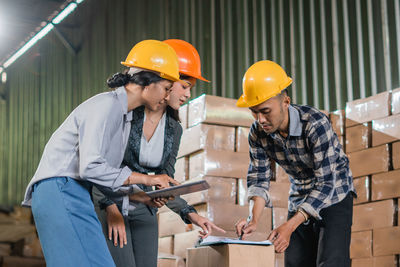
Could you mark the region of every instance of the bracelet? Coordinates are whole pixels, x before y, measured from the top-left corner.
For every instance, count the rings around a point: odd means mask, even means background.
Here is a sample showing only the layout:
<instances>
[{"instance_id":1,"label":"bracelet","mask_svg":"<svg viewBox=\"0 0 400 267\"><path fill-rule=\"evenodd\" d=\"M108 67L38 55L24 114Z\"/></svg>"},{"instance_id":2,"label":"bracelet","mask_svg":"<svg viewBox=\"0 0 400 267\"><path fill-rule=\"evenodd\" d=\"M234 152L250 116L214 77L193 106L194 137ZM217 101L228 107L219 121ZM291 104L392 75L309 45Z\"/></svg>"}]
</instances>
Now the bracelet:
<instances>
[{"instance_id":1,"label":"bracelet","mask_svg":"<svg viewBox=\"0 0 400 267\"><path fill-rule=\"evenodd\" d=\"M299 207L298 211L301 215L302 214L305 219L306 223L309 219L309 217L307 213L300 208Z\"/></svg>"}]
</instances>

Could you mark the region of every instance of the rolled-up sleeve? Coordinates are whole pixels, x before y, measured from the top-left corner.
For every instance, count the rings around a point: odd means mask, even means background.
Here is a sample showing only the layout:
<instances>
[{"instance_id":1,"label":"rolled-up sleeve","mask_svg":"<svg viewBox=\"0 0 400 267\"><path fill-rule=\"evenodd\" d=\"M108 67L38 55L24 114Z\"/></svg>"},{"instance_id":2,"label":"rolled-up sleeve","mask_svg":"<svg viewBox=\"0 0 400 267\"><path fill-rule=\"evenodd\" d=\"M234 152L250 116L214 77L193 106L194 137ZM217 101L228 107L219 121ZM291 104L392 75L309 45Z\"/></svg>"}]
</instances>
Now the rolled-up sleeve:
<instances>
[{"instance_id":1,"label":"rolled-up sleeve","mask_svg":"<svg viewBox=\"0 0 400 267\"><path fill-rule=\"evenodd\" d=\"M265 201L267 207L272 207L271 203L269 191L270 181L272 176L271 163L270 159L266 153L262 146L258 140L257 135L256 124L254 123L250 131L248 140L249 142L249 146L250 162L248 170L247 178L248 194L248 200L255 196L262 197Z\"/></svg>"}]
</instances>

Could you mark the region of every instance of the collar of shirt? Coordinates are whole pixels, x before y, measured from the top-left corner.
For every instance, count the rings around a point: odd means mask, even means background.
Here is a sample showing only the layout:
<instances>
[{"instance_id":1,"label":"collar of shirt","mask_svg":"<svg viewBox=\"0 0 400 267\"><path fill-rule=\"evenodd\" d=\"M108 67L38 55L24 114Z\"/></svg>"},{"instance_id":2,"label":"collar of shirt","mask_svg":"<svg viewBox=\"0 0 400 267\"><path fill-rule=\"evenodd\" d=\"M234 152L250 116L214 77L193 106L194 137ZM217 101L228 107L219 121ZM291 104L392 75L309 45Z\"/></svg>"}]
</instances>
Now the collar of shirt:
<instances>
[{"instance_id":1,"label":"collar of shirt","mask_svg":"<svg viewBox=\"0 0 400 267\"><path fill-rule=\"evenodd\" d=\"M301 136L302 130L302 124L300 120L300 116L299 112L296 108L291 105L289 105L289 135L292 136Z\"/></svg>"},{"instance_id":2,"label":"collar of shirt","mask_svg":"<svg viewBox=\"0 0 400 267\"><path fill-rule=\"evenodd\" d=\"M291 105L289 105L289 112L288 110L289 116L289 136L301 136L302 132L302 124L300 120L300 116L299 112L296 108ZM275 139L282 139L280 140L286 139L276 132L273 133L271 133L270 136Z\"/></svg>"},{"instance_id":3,"label":"collar of shirt","mask_svg":"<svg viewBox=\"0 0 400 267\"><path fill-rule=\"evenodd\" d=\"M125 122L129 122L132 121L132 111L128 112L128 105L127 94L124 86L118 87L120 88L115 89L115 94L116 92L117 97L120 102L124 112Z\"/></svg>"}]
</instances>

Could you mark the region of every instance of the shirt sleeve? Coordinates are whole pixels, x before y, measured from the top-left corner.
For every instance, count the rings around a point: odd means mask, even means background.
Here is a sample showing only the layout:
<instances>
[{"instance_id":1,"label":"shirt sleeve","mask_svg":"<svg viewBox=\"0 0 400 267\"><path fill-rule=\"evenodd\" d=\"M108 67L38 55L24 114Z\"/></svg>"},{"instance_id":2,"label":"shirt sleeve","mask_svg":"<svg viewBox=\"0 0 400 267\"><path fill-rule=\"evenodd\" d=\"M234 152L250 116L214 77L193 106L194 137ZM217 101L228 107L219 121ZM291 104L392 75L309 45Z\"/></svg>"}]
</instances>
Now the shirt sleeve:
<instances>
[{"instance_id":1,"label":"shirt sleeve","mask_svg":"<svg viewBox=\"0 0 400 267\"><path fill-rule=\"evenodd\" d=\"M331 124L326 119L316 125L310 130L307 138L313 157L313 167L316 181L313 189L302 204L300 206L303 210L316 219L321 220L320 210L331 205L332 197L335 191L335 186L337 178L336 166L339 155L335 150L334 142L334 138L337 138L333 131Z\"/></svg>"},{"instance_id":2,"label":"shirt sleeve","mask_svg":"<svg viewBox=\"0 0 400 267\"><path fill-rule=\"evenodd\" d=\"M272 207L270 197L269 191L270 181L272 176L271 165L271 161L261 144L257 135L256 123L255 122L250 130L248 141L249 141L249 146L250 162L248 170L247 178L248 194L248 200L255 196L262 197L265 201L267 207Z\"/></svg>"},{"instance_id":3,"label":"shirt sleeve","mask_svg":"<svg viewBox=\"0 0 400 267\"><path fill-rule=\"evenodd\" d=\"M97 104L102 107L95 110L80 110L79 122L79 148L79 174L82 179L107 187L114 189L120 187L132 172L128 167L121 168L117 168L110 165L105 158L106 151L110 149L110 141L114 134L118 131L119 127L123 127L124 120L122 110L120 112L121 107L114 104L113 100L108 100Z\"/></svg>"}]
</instances>

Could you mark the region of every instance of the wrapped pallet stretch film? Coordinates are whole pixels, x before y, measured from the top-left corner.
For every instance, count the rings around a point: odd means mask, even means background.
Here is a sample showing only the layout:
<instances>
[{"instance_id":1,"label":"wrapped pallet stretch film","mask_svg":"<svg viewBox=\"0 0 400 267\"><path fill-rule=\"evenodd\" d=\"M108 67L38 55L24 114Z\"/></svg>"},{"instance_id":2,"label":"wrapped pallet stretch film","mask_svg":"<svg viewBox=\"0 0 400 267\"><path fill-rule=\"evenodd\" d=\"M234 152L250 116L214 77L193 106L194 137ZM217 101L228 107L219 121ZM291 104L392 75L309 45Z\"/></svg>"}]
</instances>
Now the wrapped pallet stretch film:
<instances>
[{"instance_id":1,"label":"wrapped pallet stretch film","mask_svg":"<svg viewBox=\"0 0 400 267\"><path fill-rule=\"evenodd\" d=\"M390 112L390 92L384 92L374 96L349 102L346 103L346 123L345 121L346 127L348 127L377 119L382 118L389 116Z\"/></svg>"},{"instance_id":2,"label":"wrapped pallet stretch film","mask_svg":"<svg viewBox=\"0 0 400 267\"><path fill-rule=\"evenodd\" d=\"M204 175L223 177L246 178L249 164L249 154L247 153L234 152L224 151L207 150L191 155L189 159L189 178L195 178L199 176Z\"/></svg>"},{"instance_id":3,"label":"wrapped pallet stretch film","mask_svg":"<svg viewBox=\"0 0 400 267\"><path fill-rule=\"evenodd\" d=\"M393 115L385 118L374 120L372 122L372 144L373 146L377 146L383 144L392 142L398 140L400 140L400 114L396 114L398 115Z\"/></svg>"},{"instance_id":4,"label":"wrapped pallet stretch film","mask_svg":"<svg viewBox=\"0 0 400 267\"><path fill-rule=\"evenodd\" d=\"M216 124L220 125L237 126L241 126L250 127L254 120L249 109L236 107L236 101L238 100L208 95L202 95L197 98L192 100L189 104L188 115L188 127L191 127L200 123Z\"/></svg>"},{"instance_id":5,"label":"wrapped pallet stretch film","mask_svg":"<svg viewBox=\"0 0 400 267\"><path fill-rule=\"evenodd\" d=\"M214 150L225 151L229 151L234 152L235 146L235 128L233 127L214 125L200 124L193 127L184 130L181 140L180 147L178 153L178 157L186 156L200 150L210 149Z\"/></svg>"}]
</instances>

